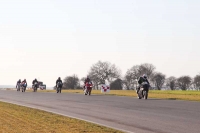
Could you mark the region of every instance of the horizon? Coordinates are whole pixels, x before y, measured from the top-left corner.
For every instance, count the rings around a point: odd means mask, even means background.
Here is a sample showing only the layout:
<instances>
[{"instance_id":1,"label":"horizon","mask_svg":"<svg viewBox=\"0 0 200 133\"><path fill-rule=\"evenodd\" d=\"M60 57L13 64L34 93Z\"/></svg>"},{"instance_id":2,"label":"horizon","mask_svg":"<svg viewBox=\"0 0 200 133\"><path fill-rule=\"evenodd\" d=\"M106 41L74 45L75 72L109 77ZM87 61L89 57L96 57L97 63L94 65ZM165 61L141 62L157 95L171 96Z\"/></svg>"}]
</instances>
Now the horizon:
<instances>
[{"instance_id":1,"label":"horizon","mask_svg":"<svg viewBox=\"0 0 200 133\"><path fill-rule=\"evenodd\" d=\"M26 78L29 85L32 80L36 78L48 86L54 86L57 78L59 77L63 78L75 74L80 78L85 77L91 66L99 61L108 61L115 65L122 70L123 77L128 69L135 65L139 65L143 63L151 63L156 67L156 71L163 73L168 77L171 76L179 77L185 75L191 76L192 78L200 73L200 63L198 57L200 57L200 17L200 8L199 10L200 1L196 0L179 0L175 1L171 0L166 1L148 0L141 1L139 0L126 0L122 1L118 0L109 0L105 1L99 0L93 1L89 0L83 1L79 0L71 1L67 0L33 1L21 0L23 1L6 0L8 1L0 1L0 44L1 48L0 57L1 64L0 69L0 78L1 84L16 84L17 80Z\"/></svg>"}]
</instances>

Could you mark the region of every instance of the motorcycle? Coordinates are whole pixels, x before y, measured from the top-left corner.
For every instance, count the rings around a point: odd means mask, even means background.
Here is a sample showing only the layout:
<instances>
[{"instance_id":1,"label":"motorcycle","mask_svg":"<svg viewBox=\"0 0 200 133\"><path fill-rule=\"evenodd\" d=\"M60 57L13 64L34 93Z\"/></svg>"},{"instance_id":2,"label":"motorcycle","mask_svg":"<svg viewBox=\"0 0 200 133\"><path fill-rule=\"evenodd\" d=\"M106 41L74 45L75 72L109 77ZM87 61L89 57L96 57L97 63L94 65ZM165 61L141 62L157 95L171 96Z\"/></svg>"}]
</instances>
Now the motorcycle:
<instances>
[{"instance_id":1,"label":"motorcycle","mask_svg":"<svg viewBox=\"0 0 200 133\"><path fill-rule=\"evenodd\" d=\"M27 83L22 83L21 86L22 93L23 92L27 91L26 90Z\"/></svg>"},{"instance_id":2,"label":"motorcycle","mask_svg":"<svg viewBox=\"0 0 200 133\"><path fill-rule=\"evenodd\" d=\"M138 98L141 99L143 98L146 99L148 98L149 84L146 82L142 83L142 87L141 85L139 92L138 93Z\"/></svg>"},{"instance_id":3,"label":"motorcycle","mask_svg":"<svg viewBox=\"0 0 200 133\"><path fill-rule=\"evenodd\" d=\"M36 81L32 87L34 92L36 92L38 87L38 83Z\"/></svg>"},{"instance_id":4,"label":"motorcycle","mask_svg":"<svg viewBox=\"0 0 200 133\"><path fill-rule=\"evenodd\" d=\"M84 89L84 94L86 95L90 94L88 95L91 95L92 88L93 86L92 82L87 82Z\"/></svg>"},{"instance_id":5,"label":"motorcycle","mask_svg":"<svg viewBox=\"0 0 200 133\"><path fill-rule=\"evenodd\" d=\"M18 92L19 90L20 92L20 83L18 83L16 87Z\"/></svg>"},{"instance_id":6,"label":"motorcycle","mask_svg":"<svg viewBox=\"0 0 200 133\"><path fill-rule=\"evenodd\" d=\"M57 84L57 93L61 93L62 88L62 84L63 83L59 82Z\"/></svg>"}]
</instances>

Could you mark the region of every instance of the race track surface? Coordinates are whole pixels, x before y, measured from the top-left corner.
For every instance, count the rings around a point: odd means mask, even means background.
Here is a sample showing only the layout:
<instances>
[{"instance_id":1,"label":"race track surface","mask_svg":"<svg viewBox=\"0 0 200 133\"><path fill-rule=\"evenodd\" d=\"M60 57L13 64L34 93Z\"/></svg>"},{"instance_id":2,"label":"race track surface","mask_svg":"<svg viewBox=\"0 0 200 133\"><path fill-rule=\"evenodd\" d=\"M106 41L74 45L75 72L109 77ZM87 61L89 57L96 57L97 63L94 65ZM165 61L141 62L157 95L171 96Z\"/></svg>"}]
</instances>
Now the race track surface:
<instances>
[{"instance_id":1,"label":"race track surface","mask_svg":"<svg viewBox=\"0 0 200 133\"><path fill-rule=\"evenodd\" d=\"M196 102L175 100L166 100L156 99L140 100L135 98L129 97L124 97L101 95L96 95L86 96L82 94L60 93L62 94L52 93L43 93L25 92L25 93L14 91L8 91L2 90L0 93L0 101L8 102L26 106L40 109L51 112L82 119L109 126L110 127L123 130L128 132L129 131L135 133L200 133L200 102ZM131 94L135 92L130 91Z\"/></svg>"}]
</instances>

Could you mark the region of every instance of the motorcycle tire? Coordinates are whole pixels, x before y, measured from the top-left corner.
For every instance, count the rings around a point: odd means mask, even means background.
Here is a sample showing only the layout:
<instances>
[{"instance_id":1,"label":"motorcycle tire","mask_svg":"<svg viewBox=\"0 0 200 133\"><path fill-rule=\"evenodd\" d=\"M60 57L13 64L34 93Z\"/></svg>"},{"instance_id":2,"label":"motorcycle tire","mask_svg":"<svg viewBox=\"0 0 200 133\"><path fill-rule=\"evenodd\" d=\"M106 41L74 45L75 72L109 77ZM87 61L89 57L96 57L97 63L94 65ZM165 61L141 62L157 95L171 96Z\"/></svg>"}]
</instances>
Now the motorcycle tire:
<instances>
[{"instance_id":1,"label":"motorcycle tire","mask_svg":"<svg viewBox=\"0 0 200 133\"><path fill-rule=\"evenodd\" d=\"M145 98L144 96L145 100L147 100L148 96L148 92L146 90L145 93Z\"/></svg>"},{"instance_id":2,"label":"motorcycle tire","mask_svg":"<svg viewBox=\"0 0 200 133\"><path fill-rule=\"evenodd\" d=\"M139 99L142 99L143 97L143 91L140 90L138 94L140 95L138 95Z\"/></svg>"}]
</instances>

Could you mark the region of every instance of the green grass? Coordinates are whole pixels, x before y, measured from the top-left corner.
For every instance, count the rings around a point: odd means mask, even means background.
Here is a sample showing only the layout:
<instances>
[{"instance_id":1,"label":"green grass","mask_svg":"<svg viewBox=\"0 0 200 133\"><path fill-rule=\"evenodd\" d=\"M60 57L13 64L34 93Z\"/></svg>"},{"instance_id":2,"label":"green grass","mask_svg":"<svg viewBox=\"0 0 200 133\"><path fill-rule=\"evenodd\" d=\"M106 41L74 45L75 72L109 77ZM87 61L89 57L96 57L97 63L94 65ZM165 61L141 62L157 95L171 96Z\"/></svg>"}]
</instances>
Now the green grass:
<instances>
[{"instance_id":1,"label":"green grass","mask_svg":"<svg viewBox=\"0 0 200 133\"><path fill-rule=\"evenodd\" d=\"M119 131L105 127L94 124L80 120L74 119L51 113L35 109L33 109L12 104L1 102L0 103L0 133L89 133L121 133L123 132Z\"/></svg>"}]
</instances>

